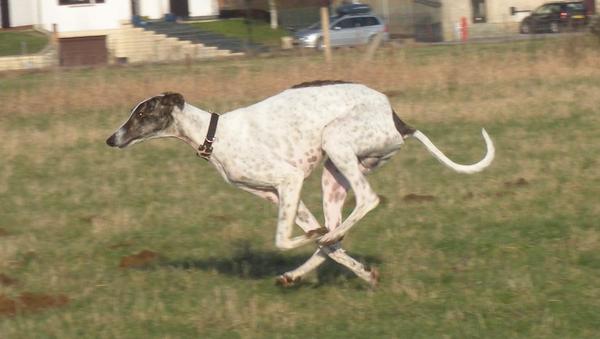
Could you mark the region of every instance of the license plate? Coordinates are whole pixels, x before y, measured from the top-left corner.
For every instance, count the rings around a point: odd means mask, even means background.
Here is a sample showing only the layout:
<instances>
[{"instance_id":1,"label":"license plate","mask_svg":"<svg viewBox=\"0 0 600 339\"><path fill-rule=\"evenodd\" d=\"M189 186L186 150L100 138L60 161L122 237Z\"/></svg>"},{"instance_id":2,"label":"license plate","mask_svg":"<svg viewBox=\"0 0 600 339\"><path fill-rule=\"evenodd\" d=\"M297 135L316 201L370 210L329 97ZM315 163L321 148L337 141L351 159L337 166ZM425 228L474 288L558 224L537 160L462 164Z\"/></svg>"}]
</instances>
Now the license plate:
<instances>
[{"instance_id":1,"label":"license plate","mask_svg":"<svg viewBox=\"0 0 600 339\"><path fill-rule=\"evenodd\" d=\"M584 19L584 16L582 15L575 15L571 17L574 19Z\"/></svg>"}]
</instances>

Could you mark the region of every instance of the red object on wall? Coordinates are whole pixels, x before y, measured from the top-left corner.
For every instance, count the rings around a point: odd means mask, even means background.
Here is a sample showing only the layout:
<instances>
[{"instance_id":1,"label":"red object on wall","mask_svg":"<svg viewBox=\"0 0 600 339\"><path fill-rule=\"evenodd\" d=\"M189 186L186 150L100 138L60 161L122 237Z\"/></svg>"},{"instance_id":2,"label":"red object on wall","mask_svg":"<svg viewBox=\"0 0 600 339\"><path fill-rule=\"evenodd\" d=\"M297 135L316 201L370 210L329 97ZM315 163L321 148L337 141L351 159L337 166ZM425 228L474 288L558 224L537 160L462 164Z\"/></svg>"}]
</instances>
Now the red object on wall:
<instances>
[{"instance_id":1,"label":"red object on wall","mask_svg":"<svg viewBox=\"0 0 600 339\"><path fill-rule=\"evenodd\" d=\"M466 17L462 17L460 26L461 28L461 41L465 42L466 41L468 40L468 22Z\"/></svg>"}]
</instances>

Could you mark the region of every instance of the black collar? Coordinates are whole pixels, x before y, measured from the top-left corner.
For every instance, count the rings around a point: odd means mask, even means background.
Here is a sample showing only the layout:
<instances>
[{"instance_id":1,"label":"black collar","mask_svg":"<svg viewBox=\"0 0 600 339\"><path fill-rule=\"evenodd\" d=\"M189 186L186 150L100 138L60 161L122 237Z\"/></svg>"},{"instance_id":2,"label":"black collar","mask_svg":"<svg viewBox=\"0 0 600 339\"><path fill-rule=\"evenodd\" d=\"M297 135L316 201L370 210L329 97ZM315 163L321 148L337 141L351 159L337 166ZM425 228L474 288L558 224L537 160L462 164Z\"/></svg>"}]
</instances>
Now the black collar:
<instances>
[{"instance_id":1,"label":"black collar","mask_svg":"<svg viewBox=\"0 0 600 339\"><path fill-rule=\"evenodd\" d=\"M208 161L211 155L213 150L212 145L213 144L219 117L219 115L215 113L211 113L211 117L206 138L205 139L204 144L199 146L198 151L198 155Z\"/></svg>"}]
</instances>

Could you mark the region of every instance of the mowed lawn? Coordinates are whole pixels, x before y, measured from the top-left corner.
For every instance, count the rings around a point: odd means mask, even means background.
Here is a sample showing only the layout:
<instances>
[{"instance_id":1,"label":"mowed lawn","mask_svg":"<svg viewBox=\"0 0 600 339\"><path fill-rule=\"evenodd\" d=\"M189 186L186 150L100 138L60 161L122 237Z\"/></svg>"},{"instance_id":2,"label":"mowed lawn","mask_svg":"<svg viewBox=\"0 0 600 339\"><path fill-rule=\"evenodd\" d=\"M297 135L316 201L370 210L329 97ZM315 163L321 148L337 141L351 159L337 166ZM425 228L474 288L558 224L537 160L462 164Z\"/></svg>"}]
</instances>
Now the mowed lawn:
<instances>
[{"instance_id":1,"label":"mowed lawn","mask_svg":"<svg viewBox=\"0 0 600 339\"><path fill-rule=\"evenodd\" d=\"M21 30L17 31L4 31L0 32L0 57L6 56L36 53L40 51L48 44L48 37L41 33L33 30Z\"/></svg>"},{"instance_id":2,"label":"mowed lawn","mask_svg":"<svg viewBox=\"0 0 600 339\"><path fill-rule=\"evenodd\" d=\"M600 336L600 160L600 51L586 37L579 39L492 45L382 49L371 63L361 64L361 51L336 51L331 66L315 55L280 58L213 61L190 65L165 65L0 75L0 338L56 337L159 338L443 338L594 338ZM388 94L399 116L428 135L452 160L467 163L479 160L485 151L480 129L486 127L498 151L493 166L479 174L461 176L435 161L418 141L412 140L388 163L368 178L383 202L351 231L343 243L349 253L381 271L381 284L374 290L336 264L328 263L296 287L287 289L273 285L275 276L301 264L314 250L313 246L281 253L274 246L276 207L226 184L210 165L194 155L194 150L175 140L154 140L123 150L109 149L103 141L123 122L136 102L163 91L179 91L194 105L221 112L258 101L304 80L341 79L361 82ZM320 219L319 171L304 186L303 198ZM143 252L137 259L122 259Z\"/></svg>"}]
</instances>

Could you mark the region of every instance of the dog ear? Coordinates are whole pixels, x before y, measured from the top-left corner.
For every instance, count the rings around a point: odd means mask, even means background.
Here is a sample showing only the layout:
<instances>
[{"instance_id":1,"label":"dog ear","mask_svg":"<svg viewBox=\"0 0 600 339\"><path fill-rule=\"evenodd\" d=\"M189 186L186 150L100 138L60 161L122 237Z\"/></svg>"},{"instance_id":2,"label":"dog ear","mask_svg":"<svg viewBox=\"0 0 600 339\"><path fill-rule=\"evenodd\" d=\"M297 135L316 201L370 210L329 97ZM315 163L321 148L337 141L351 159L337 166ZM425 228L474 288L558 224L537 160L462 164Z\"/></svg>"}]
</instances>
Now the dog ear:
<instances>
[{"instance_id":1,"label":"dog ear","mask_svg":"<svg viewBox=\"0 0 600 339\"><path fill-rule=\"evenodd\" d=\"M180 109L183 109L185 101L182 95L178 93L170 92L165 92L161 100L161 104L171 106L176 106Z\"/></svg>"}]
</instances>

